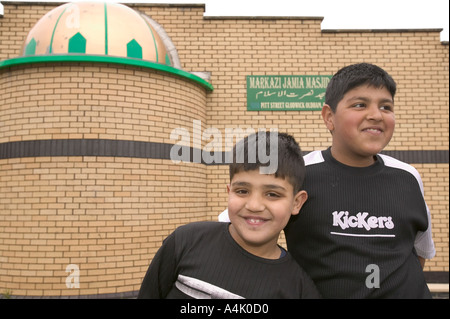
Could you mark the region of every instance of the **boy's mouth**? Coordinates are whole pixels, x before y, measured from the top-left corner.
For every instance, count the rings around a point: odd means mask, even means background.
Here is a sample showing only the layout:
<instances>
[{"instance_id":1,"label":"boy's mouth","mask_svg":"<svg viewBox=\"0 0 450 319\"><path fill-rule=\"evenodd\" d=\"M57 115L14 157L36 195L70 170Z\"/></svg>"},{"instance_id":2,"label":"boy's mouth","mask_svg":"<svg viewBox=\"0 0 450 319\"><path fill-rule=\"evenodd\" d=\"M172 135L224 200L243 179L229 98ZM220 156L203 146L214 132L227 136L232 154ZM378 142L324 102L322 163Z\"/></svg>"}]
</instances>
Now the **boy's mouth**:
<instances>
[{"instance_id":1,"label":"boy's mouth","mask_svg":"<svg viewBox=\"0 0 450 319\"><path fill-rule=\"evenodd\" d=\"M246 217L245 220L247 223L248 224L252 226L258 226L263 224L268 221L267 220L267 219L258 218L254 217Z\"/></svg>"},{"instance_id":2,"label":"boy's mouth","mask_svg":"<svg viewBox=\"0 0 450 319\"><path fill-rule=\"evenodd\" d=\"M377 127L369 127L364 129L361 131L366 132L371 134L378 135L380 134L384 131L381 128Z\"/></svg>"}]
</instances>

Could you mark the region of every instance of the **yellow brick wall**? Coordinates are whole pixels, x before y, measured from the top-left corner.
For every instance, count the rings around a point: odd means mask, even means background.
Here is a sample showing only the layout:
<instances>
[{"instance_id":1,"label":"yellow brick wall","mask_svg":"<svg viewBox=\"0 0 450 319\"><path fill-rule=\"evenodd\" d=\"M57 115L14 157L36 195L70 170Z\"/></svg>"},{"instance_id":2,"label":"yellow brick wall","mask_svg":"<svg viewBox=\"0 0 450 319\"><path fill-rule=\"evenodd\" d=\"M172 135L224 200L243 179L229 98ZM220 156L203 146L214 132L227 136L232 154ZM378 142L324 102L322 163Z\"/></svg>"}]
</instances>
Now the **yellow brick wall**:
<instances>
[{"instance_id":1,"label":"yellow brick wall","mask_svg":"<svg viewBox=\"0 0 450 319\"><path fill-rule=\"evenodd\" d=\"M11 291L12 295L43 296L115 294L137 291L150 261L165 237L179 225L204 219L207 213L206 192L206 165L192 163L177 164L167 159L94 156L0 158L0 292ZM89 63L57 63L19 66L0 70L0 95L2 99L0 111L0 143L23 141L74 139L100 139L166 143L173 144L179 141L169 138L174 128L185 128L192 135L193 120L206 121L206 93L204 88L193 82L171 74L137 67ZM80 288L75 290L66 288L66 266L76 264L80 270Z\"/></svg>"},{"instance_id":2,"label":"yellow brick wall","mask_svg":"<svg viewBox=\"0 0 450 319\"><path fill-rule=\"evenodd\" d=\"M449 150L449 105L448 44L441 43L437 31L379 32L323 32L320 28L321 19L255 19L203 18L204 6L172 6L132 5L133 8L145 13L162 25L176 46L184 71L210 71L214 91L206 94L194 84L160 72L151 72L151 79L146 78L148 72L138 68L91 64L64 64L14 67L14 72L2 71L0 125L0 142L41 139L99 138L174 143L169 137L173 128L180 127L192 132L192 119L201 120L203 130L209 127L218 128L224 136L224 128L277 128L293 135L305 151L327 148L331 140L318 111L285 112L281 111L250 112L246 110L246 75L331 75L345 65L360 62L374 63L386 69L399 84L396 99L396 132L387 150ZM164 236L178 225L194 220L214 220L227 204L226 186L229 171L225 165L175 164L167 160L88 157L38 157L1 160L0 189L8 196L0 200L0 205L11 212L1 221L0 228L9 229L0 240L0 248L8 254L0 257L0 290L8 288L18 295L98 294L137 290L150 260ZM418 169L423 179L426 199L432 213L433 232L437 253L435 258L427 262L426 271L448 271L449 163L428 164L410 163ZM17 56L27 32L41 16L57 5L4 4L4 17L0 19L0 60ZM78 262L81 266L81 290L64 289L65 265ZM161 99L154 95L166 86L172 92ZM163 180L145 180L143 176L160 176ZM179 96L174 99L171 93L179 91ZM6 259L10 264L3 268ZM175 110L169 116L167 110Z\"/></svg>"},{"instance_id":3,"label":"yellow brick wall","mask_svg":"<svg viewBox=\"0 0 450 319\"><path fill-rule=\"evenodd\" d=\"M205 122L206 116L205 104L206 102L205 91L192 82L161 72L138 68L101 64L84 63L80 64L43 64L15 67L8 71L0 72L2 107L0 134L0 143L25 140L54 139L109 139L174 143L170 138L170 134L173 129L180 127L192 130L192 120L199 120Z\"/></svg>"},{"instance_id":4,"label":"yellow brick wall","mask_svg":"<svg viewBox=\"0 0 450 319\"><path fill-rule=\"evenodd\" d=\"M0 290L3 294L8 288L13 295L44 296L78 295L128 292L138 290L149 263L164 238L177 226L190 222L204 219L206 212L206 201L205 170L202 164L177 165L168 160L160 160L112 157L38 157L0 160L0 188L2 195L0 202ZM77 264L80 270L80 289L67 289L65 281L67 277L66 267L71 264Z\"/></svg>"}]
</instances>

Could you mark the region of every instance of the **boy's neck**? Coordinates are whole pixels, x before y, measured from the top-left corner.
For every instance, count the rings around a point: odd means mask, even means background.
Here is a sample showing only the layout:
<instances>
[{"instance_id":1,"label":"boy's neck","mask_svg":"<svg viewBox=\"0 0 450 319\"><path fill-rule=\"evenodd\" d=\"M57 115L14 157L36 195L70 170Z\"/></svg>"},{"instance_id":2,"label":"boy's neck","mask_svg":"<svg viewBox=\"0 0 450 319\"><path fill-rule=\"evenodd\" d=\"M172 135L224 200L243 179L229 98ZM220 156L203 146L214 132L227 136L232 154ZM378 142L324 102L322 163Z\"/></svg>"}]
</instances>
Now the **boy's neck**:
<instances>
[{"instance_id":1,"label":"boy's neck","mask_svg":"<svg viewBox=\"0 0 450 319\"><path fill-rule=\"evenodd\" d=\"M333 147L331 147L331 155L332 155L334 159L343 164L352 167L368 167L374 164L377 160L376 155L364 156L347 156L338 152L334 151Z\"/></svg>"},{"instance_id":2,"label":"boy's neck","mask_svg":"<svg viewBox=\"0 0 450 319\"><path fill-rule=\"evenodd\" d=\"M282 253L282 252L281 248L277 245L276 245L270 249L261 249L261 247L256 247L256 249L251 249L251 250L243 248L246 250L246 251L258 257L266 259L270 259L274 260L279 259Z\"/></svg>"},{"instance_id":3,"label":"boy's neck","mask_svg":"<svg viewBox=\"0 0 450 319\"><path fill-rule=\"evenodd\" d=\"M234 241L242 248L252 255L262 258L267 259L279 259L282 253L281 248L277 244L277 242L270 242L264 245L259 246L253 245L243 242L241 238L237 235L235 229L231 223L229 226L229 232Z\"/></svg>"}]
</instances>

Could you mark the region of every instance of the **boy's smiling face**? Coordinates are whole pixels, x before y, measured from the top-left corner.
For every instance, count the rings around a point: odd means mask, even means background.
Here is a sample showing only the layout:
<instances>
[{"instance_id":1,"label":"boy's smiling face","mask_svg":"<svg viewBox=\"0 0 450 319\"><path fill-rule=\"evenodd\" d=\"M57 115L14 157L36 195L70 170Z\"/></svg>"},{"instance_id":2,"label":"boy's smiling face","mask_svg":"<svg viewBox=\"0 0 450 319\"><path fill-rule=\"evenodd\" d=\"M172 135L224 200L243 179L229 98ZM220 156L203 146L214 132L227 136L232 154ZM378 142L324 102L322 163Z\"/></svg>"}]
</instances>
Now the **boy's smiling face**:
<instances>
[{"instance_id":1,"label":"boy's smiling face","mask_svg":"<svg viewBox=\"0 0 450 319\"><path fill-rule=\"evenodd\" d=\"M357 166L362 167L371 165L374 161L374 155L378 154L388 144L392 137L395 125L394 102L390 93L385 87L377 88L373 86L363 85L348 91L338 104L335 112L333 113L329 106L325 105L322 111L322 115L327 127L332 133L333 138L331 151L334 158L343 163L350 166Z\"/></svg>"},{"instance_id":2,"label":"boy's smiling face","mask_svg":"<svg viewBox=\"0 0 450 319\"><path fill-rule=\"evenodd\" d=\"M228 203L228 212L231 223L230 228L230 233L234 240L243 248L253 254L264 258L273 259L279 258L280 254L280 250L276 244L280 233L289 221L291 215L298 214L301 207L307 198L306 191L301 191L294 195L293 187L286 179L278 178L273 175L260 174L258 170L237 172L227 187L229 196Z\"/></svg>"}]
</instances>

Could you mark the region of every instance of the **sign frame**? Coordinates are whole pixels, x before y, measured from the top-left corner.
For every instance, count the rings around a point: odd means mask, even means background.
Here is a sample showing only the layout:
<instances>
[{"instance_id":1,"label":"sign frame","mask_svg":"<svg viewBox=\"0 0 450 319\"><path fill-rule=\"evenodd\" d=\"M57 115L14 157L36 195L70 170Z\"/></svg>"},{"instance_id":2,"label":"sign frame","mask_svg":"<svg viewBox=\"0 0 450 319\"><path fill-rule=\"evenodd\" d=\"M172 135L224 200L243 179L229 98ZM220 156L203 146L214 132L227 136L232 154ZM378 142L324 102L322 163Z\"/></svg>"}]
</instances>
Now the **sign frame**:
<instances>
[{"instance_id":1,"label":"sign frame","mask_svg":"<svg viewBox=\"0 0 450 319\"><path fill-rule=\"evenodd\" d=\"M246 75L247 93L247 111L311 111L322 110L325 99L325 94L326 88L332 76L330 75Z\"/></svg>"}]
</instances>

